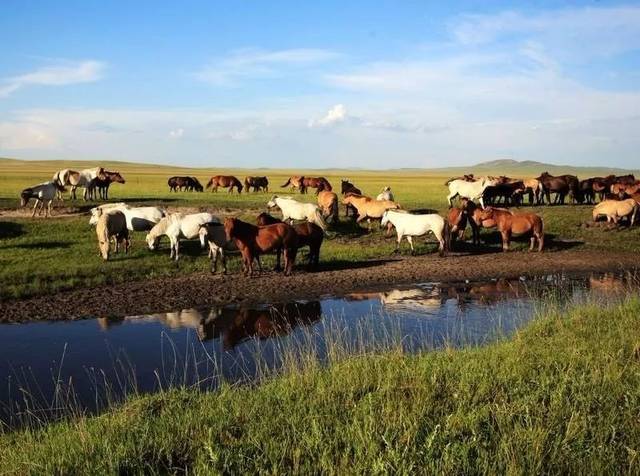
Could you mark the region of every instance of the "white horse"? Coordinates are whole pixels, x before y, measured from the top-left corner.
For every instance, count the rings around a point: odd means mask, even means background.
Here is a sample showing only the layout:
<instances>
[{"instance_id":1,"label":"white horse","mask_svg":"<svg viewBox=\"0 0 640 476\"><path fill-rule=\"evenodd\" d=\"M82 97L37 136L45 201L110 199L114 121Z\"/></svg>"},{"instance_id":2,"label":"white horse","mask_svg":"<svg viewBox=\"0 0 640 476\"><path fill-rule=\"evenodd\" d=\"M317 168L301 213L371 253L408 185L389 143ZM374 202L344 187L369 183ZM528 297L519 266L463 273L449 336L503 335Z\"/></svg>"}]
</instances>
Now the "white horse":
<instances>
[{"instance_id":1,"label":"white horse","mask_svg":"<svg viewBox=\"0 0 640 476\"><path fill-rule=\"evenodd\" d=\"M168 236L171 244L170 258L177 260L179 259L179 238L192 239L199 237L200 226L206 223L213 222L221 222L218 218L209 213L198 213L185 215L181 213L175 213L162 218L149 232L146 237L147 244L151 250L156 250L160 237L164 235Z\"/></svg>"},{"instance_id":2,"label":"white horse","mask_svg":"<svg viewBox=\"0 0 640 476\"><path fill-rule=\"evenodd\" d=\"M457 179L451 181L447 184L450 192L447 198L451 207L453 204L452 200L457 196L471 200L479 199L481 207L484 208L483 195L486 188L490 186L494 186L498 183L498 179L491 179L487 177L482 177L476 181L470 182L465 180Z\"/></svg>"},{"instance_id":3,"label":"white horse","mask_svg":"<svg viewBox=\"0 0 640 476\"><path fill-rule=\"evenodd\" d=\"M390 187L386 186L382 191L381 193L377 195L376 200L382 201L385 200L390 201L394 201L394 197Z\"/></svg>"},{"instance_id":4,"label":"white horse","mask_svg":"<svg viewBox=\"0 0 640 476\"><path fill-rule=\"evenodd\" d=\"M405 236L411 247L411 253L414 254L413 237L418 237L423 236L432 231L439 243L439 251L441 255L449 249L449 226L447 220L437 214L422 214L418 215L394 210L388 210L383 213L381 223L381 227L385 227L389 222L395 226L397 234L397 243L395 253L399 252L399 248L403 237Z\"/></svg>"},{"instance_id":5,"label":"white horse","mask_svg":"<svg viewBox=\"0 0 640 476\"><path fill-rule=\"evenodd\" d=\"M158 207L131 207L123 202L118 203L106 204L95 207L90 210L91 214L89 224L95 226L102 214L114 210L120 211L125 215L128 230L133 231L147 231L153 228L160 220L166 216L166 211Z\"/></svg>"},{"instance_id":6,"label":"white horse","mask_svg":"<svg viewBox=\"0 0 640 476\"><path fill-rule=\"evenodd\" d=\"M31 198L35 198L35 204L33 210L32 217L34 217L40 204L39 214L42 214L42 212L45 207L45 201L49 202L48 203L45 213L45 217L50 216L51 214L52 203L59 191L65 191L64 187L60 186L56 181L49 181L24 189L21 193L21 206L23 207L27 205Z\"/></svg>"},{"instance_id":7,"label":"white horse","mask_svg":"<svg viewBox=\"0 0 640 476\"><path fill-rule=\"evenodd\" d=\"M93 180L96 178L105 179L104 171L104 167L97 167L90 169L84 169L79 172L68 169L63 169L55 173L52 179L62 186L71 185L71 198L76 199L76 190L79 186L83 188L83 198L86 202L88 192Z\"/></svg>"},{"instance_id":8,"label":"white horse","mask_svg":"<svg viewBox=\"0 0 640 476\"><path fill-rule=\"evenodd\" d=\"M328 226L321 213L319 207L315 204L299 202L291 198L285 197L279 197L274 195L271 200L267 203L267 207L270 208L278 207L281 209L283 216L283 221L306 220L317 225L326 233Z\"/></svg>"}]
</instances>

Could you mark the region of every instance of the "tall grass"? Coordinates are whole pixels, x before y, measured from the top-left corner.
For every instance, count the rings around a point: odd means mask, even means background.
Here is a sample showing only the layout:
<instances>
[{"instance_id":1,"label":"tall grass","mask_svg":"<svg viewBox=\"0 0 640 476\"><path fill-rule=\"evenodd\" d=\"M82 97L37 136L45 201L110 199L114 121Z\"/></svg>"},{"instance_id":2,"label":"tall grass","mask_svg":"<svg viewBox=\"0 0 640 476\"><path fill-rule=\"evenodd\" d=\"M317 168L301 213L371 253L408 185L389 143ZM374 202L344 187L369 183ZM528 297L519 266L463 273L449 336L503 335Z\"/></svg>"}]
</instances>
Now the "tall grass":
<instances>
[{"instance_id":1,"label":"tall grass","mask_svg":"<svg viewBox=\"0 0 640 476\"><path fill-rule=\"evenodd\" d=\"M307 352L286 354L278 377L263 378L260 386L222 385L217 392L200 392L193 388L173 389L154 395L132 397L123 405L96 417L80 417L41 428L11 432L0 436L0 467L8 474L152 473L187 472L199 474L222 473L392 473L598 473L637 473L640 436L640 325L640 298L631 296L606 306L599 302L544 310L544 314L511 339L482 347L443 350L407 355L397 344L375 352L366 350L354 356L335 339L325 366L318 362L312 345Z\"/></svg>"}]
</instances>

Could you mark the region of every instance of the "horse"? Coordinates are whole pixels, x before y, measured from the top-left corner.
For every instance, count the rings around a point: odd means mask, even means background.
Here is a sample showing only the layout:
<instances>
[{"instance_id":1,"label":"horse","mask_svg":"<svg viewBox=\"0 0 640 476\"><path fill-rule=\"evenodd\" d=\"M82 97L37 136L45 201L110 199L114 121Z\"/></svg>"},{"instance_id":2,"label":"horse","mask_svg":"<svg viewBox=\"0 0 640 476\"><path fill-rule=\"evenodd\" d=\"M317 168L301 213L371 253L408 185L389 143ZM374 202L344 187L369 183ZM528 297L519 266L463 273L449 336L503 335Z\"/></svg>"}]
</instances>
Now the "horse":
<instances>
[{"instance_id":1,"label":"horse","mask_svg":"<svg viewBox=\"0 0 640 476\"><path fill-rule=\"evenodd\" d=\"M306 192L309 187L316 188L316 195L321 191L332 191L332 187L326 178L322 177L303 177L302 180L303 190L302 188L302 193L306 193Z\"/></svg>"},{"instance_id":2,"label":"horse","mask_svg":"<svg viewBox=\"0 0 640 476\"><path fill-rule=\"evenodd\" d=\"M208 242L209 250L208 255L211 262L211 273L217 273L218 256L222 257L223 270L223 274L227 274L227 267L226 254L232 252L239 252L238 248L234 240L227 240L224 226L218 222L213 222L200 225L199 232L199 237L203 250ZM258 257L258 264L261 270L260 262Z\"/></svg>"},{"instance_id":3,"label":"horse","mask_svg":"<svg viewBox=\"0 0 640 476\"><path fill-rule=\"evenodd\" d=\"M339 215L338 195L333 192L327 191L322 191L318 193L317 199L318 205L320 208L323 218L327 219L328 222L335 223L339 220Z\"/></svg>"},{"instance_id":4,"label":"horse","mask_svg":"<svg viewBox=\"0 0 640 476\"><path fill-rule=\"evenodd\" d=\"M126 218L122 212L117 210L113 210L109 212L102 214L98 220L96 226L96 231L100 253L105 261L109 259L110 247L110 241L112 237L115 242L115 253L118 253L120 243L124 244L125 254L129 252L130 244L129 235L126 222Z\"/></svg>"},{"instance_id":5,"label":"horse","mask_svg":"<svg viewBox=\"0 0 640 476\"><path fill-rule=\"evenodd\" d=\"M292 191L296 189L301 193L306 193L306 189L304 185L304 176L291 176L280 188L285 188L289 186Z\"/></svg>"},{"instance_id":6,"label":"horse","mask_svg":"<svg viewBox=\"0 0 640 476\"><path fill-rule=\"evenodd\" d=\"M390 187L386 186L387 187L384 187L380 194L376 195L376 200L383 200L394 201L394 197Z\"/></svg>"},{"instance_id":7,"label":"horse","mask_svg":"<svg viewBox=\"0 0 640 476\"><path fill-rule=\"evenodd\" d=\"M311 270L316 270L319 264L320 249L324 238L324 234L322 229L314 223L304 222L304 223L293 225L294 230L298 236L298 241L297 248L299 249L305 246L309 246L308 265ZM282 221L266 213L262 213L257 216L256 222L258 226L264 226L283 222ZM278 249L278 254L282 251Z\"/></svg>"},{"instance_id":8,"label":"horse","mask_svg":"<svg viewBox=\"0 0 640 476\"><path fill-rule=\"evenodd\" d=\"M617 224L619 219L623 217L628 217L630 221L630 226L633 226L638 209L638 204L634 198L629 198L622 200L611 200L607 199L601 202L594 207L592 214L593 221L595 222L599 215L605 215L607 218L607 222L612 222Z\"/></svg>"},{"instance_id":9,"label":"horse","mask_svg":"<svg viewBox=\"0 0 640 476\"><path fill-rule=\"evenodd\" d=\"M246 191L249 192L253 186L254 192L265 191L263 192L268 192L268 188L269 184L268 180L266 176L246 176L244 182Z\"/></svg>"},{"instance_id":10,"label":"horse","mask_svg":"<svg viewBox=\"0 0 640 476\"><path fill-rule=\"evenodd\" d=\"M90 169L84 169L79 172L67 169L57 172L58 180L61 185L71 185L71 197L74 201L77 199L76 194L76 190L79 186L83 188L83 200L87 200L91 183L95 178L99 178L105 181L106 177L103 167L97 167Z\"/></svg>"},{"instance_id":11,"label":"horse","mask_svg":"<svg viewBox=\"0 0 640 476\"><path fill-rule=\"evenodd\" d=\"M478 199L482 208L484 208L483 194L486 188L490 186L494 186L498 183L498 179L491 179L487 177L482 177L479 179L472 182L466 180L456 179L451 180L447 184L450 192L447 198L450 207L453 206L452 200L457 196L471 200Z\"/></svg>"},{"instance_id":12,"label":"horse","mask_svg":"<svg viewBox=\"0 0 640 476\"><path fill-rule=\"evenodd\" d=\"M242 192L243 186L239 180L234 176L226 176L219 175L211 177L205 188L207 189L211 188L212 192L217 192L218 187L229 188L228 192L232 193L234 188L236 188L239 194Z\"/></svg>"},{"instance_id":13,"label":"horse","mask_svg":"<svg viewBox=\"0 0 640 476\"><path fill-rule=\"evenodd\" d=\"M372 198L358 195L348 194L343 198L343 204L352 206L357 210L358 216L355 222L359 223L366 218L368 222L368 228L371 229L371 218L378 219L382 218L385 211L392 209L400 209L401 207L398 203L391 201L386 201L373 200Z\"/></svg>"},{"instance_id":14,"label":"horse","mask_svg":"<svg viewBox=\"0 0 640 476\"><path fill-rule=\"evenodd\" d=\"M531 233L529 252L534 250L536 239L538 243L538 252L542 251L544 244L544 239L543 222L540 216L532 213L512 213L509 211L489 207L479 211L478 217L482 223L487 220L494 221L496 226L502 237L502 247L504 252L508 251L512 234L520 234Z\"/></svg>"},{"instance_id":15,"label":"horse","mask_svg":"<svg viewBox=\"0 0 640 476\"><path fill-rule=\"evenodd\" d=\"M245 273L248 277L253 275L253 261L256 256L279 249L284 249L285 277L290 275L295 261L298 238L294 228L284 223L279 223L260 227L252 225L235 218L227 217L224 222L224 227L227 240L234 240L243 257ZM279 267L279 255L277 266Z\"/></svg>"},{"instance_id":16,"label":"horse","mask_svg":"<svg viewBox=\"0 0 640 476\"><path fill-rule=\"evenodd\" d=\"M267 208L279 207L281 209L283 217L283 221L306 220L317 225L326 233L328 226L319 209L318 205L300 202L288 197L279 197L275 194L267 204Z\"/></svg>"},{"instance_id":17,"label":"horse","mask_svg":"<svg viewBox=\"0 0 640 476\"><path fill-rule=\"evenodd\" d=\"M523 179L524 189L524 193L528 195L529 201L529 205L540 204L541 197L543 190L541 182L534 178L529 179Z\"/></svg>"},{"instance_id":18,"label":"horse","mask_svg":"<svg viewBox=\"0 0 640 476\"><path fill-rule=\"evenodd\" d=\"M584 203L591 204L595 203L595 199L594 180L593 178L583 180L579 181L578 187L579 193L579 199L580 203Z\"/></svg>"},{"instance_id":19,"label":"horse","mask_svg":"<svg viewBox=\"0 0 640 476\"><path fill-rule=\"evenodd\" d=\"M131 207L125 203L104 204L90 210L91 216L89 222L90 225L96 225L101 215L117 210L123 213L125 217L128 230L133 231L147 231L153 228L160 220L166 216L166 211L158 207Z\"/></svg>"},{"instance_id":20,"label":"horse","mask_svg":"<svg viewBox=\"0 0 640 476\"><path fill-rule=\"evenodd\" d=\"M163 218L152 228L146 236L146 239L149 249L155 250L162 235L168 236L170 241L170 259L179 260L179 242L180 238L193 239L199 236L200 225L211 222L219 222L218 218L209 213L198 213L185 215L181 213L174 213Z\"/></svg>"},{"instance_id":21,"label":"horse","mask_svg":"<svg viewBox=\"0 0 640 476\"><path fill-rule=\"evenodd\" d=\"M405 236L411 247L411 255L415 254L415 250L413 244L413 237L423 236L432 231L439 243L439 254L442 256L445 252L449 250L449 242L450 234L448 222L438 214L423 214L419 215L395 210L387 210L382 214L381 226L383 227L389 223L393 224L397 233L397 241L394 253L399 253L400 243Z\"/></svg>"},{"instance_id":22,"label":"horse","mask_svg":"<svg viewBox=\"0 0 640 476\"><path fill-rule=\"evenodd\" d=\"M556 198L555 203L564 204L566 195L570 195L574 201L579 201L579 182L576 176L570 175L552 176L547 172L543 172L537 179L541 182L543 189L543 194L547 199L548 204L551 204L550 193L556 193Z\"/></svg>"},{"instance_id":23,"label":"horse","mask_svg":"<svg viewBox=\"0 0 640 476\"><path fill-rule=\"evenodd\" d=\"M505 181L492 186L487 187L484 191L482 196L484 203L491 205L497 203L502 199L503 199L505 205L519 205L522 201L522 197L525 191L525 186L523 181Z\"/></svg>"},{"instance_id":24,"label":"horse","mask_svg":"<svg viewBox=\"0 0 640 476\"><path fill-rule=\"evenodd\" d=\"M478 226L472 217L472 215L476 208L475 203L465 198L462 198L462 207L449 209L447 220L449 224L450 232L450 243L451 249L456 240L463 240L467 224L468 223L472 230L472 235L473 243L475 244L479 243L479 231Z\"/></svg>"},{"instance_id":25,"label":"horse","mask_svg":"<svg viewBox=\"0 0 640 476\"><path fill-rule=\"evenodd\" d=\"M95 194L97 188L98 193L98 197L104 200L108 200L108 191L111 183L116 183L125 184L125 180L119 172L111 172L105 170L104 173L105 176L104 180L99 177L94 178L91 182L88 189L88 196L90 200L95 200Z\"/></svg>"},{"instance_id":26,"label":"horse","mask_svg":"<svg viewBox=\"0 0 640 476\"><path fill-rule=\"evenodd\" d=\"M361 190L353 185L349 180L341 179L341 193L343 196L349 193L355 195L363 195ZM345 211L345 216L348 217L351 210L351 215L355 217L357 214L357 210L352 205L347 205Z\"/></svg>"},{"instance_id":27,"label":"horse","mask_svg":"<svg viewBox=\"0 0 640 476\"><path fill-rule=\"evenodd\" d=\"M204 188L203 187L196 177L182 176L175 176L168 179L167 183L170 189L170 192L176 192L185 190L190 191L203 192Z\"/></svg>"},{"instance_id":28,"label":"horse","mask_svg":"<svg viewBox=\"0 0 640 476\"><path fill-rule=\"evenodd\" d=\"M40 204L39 214L42 214L42 211L45 210L45 218L51 215L52 204L53 200L57 197L59 192L63 192L67 190L57 182L52 180L22 190L21 195L21 206L26 207L32 197L35 199L35 203L31 217L34 217ZM48 202L46 210L45 209L45 201Z\"/></svg>"}]
</instances>

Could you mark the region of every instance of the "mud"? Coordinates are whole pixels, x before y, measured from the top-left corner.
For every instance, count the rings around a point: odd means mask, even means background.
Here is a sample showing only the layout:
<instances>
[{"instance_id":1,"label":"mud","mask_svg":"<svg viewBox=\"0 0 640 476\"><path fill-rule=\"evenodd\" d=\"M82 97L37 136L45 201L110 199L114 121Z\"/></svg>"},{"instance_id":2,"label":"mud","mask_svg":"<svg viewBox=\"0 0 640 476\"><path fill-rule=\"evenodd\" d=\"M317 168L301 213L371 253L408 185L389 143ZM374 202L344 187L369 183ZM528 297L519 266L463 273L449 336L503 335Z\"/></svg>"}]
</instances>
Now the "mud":
<instances>
[{"instance_id":1,"label":"mud","mask_svg":"<svg viewBox=\"0 0 640 476\"><path fill-rule=\"evenodd\" d=\"M573 273L635 270L639 267L637 255L632 253L605 253L601 251L564 250L555 252L537 253L519 252L466 255L402 257L391 257L355 263L325 263L319 272L314 273L298 270L290 278L270 271L252 278L236 274L224 276L201 273L171 278L162 278L76 290L46 296L0 302L0 322L15 322L33 320L53 320L98 317L120 317L128 315L144 314L216 304L280 302L293 299L313 299L328 295L336 295L365 290L381 285L406 284L431 281L441 282L498 278L513 278L563 272Z\"/></svg>"}]
</instances>

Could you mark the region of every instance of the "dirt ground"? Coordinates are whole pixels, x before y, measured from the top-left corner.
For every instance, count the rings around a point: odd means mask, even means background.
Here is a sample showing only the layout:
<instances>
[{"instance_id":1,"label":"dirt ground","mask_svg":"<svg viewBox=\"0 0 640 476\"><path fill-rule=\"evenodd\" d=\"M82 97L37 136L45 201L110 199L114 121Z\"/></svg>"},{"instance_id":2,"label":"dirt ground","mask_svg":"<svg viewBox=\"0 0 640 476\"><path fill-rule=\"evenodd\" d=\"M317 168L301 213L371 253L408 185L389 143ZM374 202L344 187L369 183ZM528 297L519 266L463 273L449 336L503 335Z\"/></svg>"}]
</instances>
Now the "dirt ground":
<instances>
[{"instance_id":1,"label":"dirt ground","mask_svg":"<svg viewBox=\"0 0 640 476\"><path fill-rule=\"evenodd\" d=\"M566 250L554 252L540 253L517 252L474 255L453 255L442 257L431 255L412 257L391 257L351 264L349 269L327 269L314 273L297 270L291 278L270 271L249 279L239 274L223 276L200 273L181 277L156 279L64 292L53 295L0 302L0 321L5 322L112 317L170 311L200 306L239 303L251 304L299 299L312 299L330 295L341 295L383 285L395 285L434 281L438 282L500 278L512 278L563 272L567 273L631 270L638 268L638 255L631 253L605 253L601 251Z\"/></svg>"}]
</instances>

